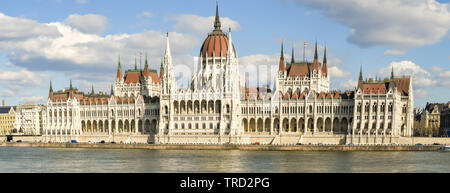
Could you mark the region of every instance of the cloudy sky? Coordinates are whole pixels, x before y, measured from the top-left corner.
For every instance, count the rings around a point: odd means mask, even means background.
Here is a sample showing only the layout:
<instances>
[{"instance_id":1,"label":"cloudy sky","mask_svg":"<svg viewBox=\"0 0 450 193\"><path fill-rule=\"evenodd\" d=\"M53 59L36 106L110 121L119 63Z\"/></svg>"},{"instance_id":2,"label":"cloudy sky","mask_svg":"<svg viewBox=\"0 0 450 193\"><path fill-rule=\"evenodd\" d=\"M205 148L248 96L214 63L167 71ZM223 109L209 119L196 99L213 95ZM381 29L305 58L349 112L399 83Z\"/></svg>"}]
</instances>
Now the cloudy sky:
<instances>
[{"instance_id":1,"label":"cloudy sky","mask_svg":"<svg viewBox=\"0 0 450 193\"><path fill-rule=\"evenodd\" d=\"M290 60L293 46L296 60L303 60L303 41L310 43L305 52L308 60L312 60L314 41L318 41L320 61L326 45L332 91L354 89L362 65L364 78L382 78L389 77L392 66L396 76L413 76L415 107L423 107L426 102L445 102L450 101L450 9L448 1L437 0L267 0L263 2L258 0L228 0L219 2L219 12L224 30L231 28L242 74L259 72L260 76L250 76L251 85L272 83L276 72L280 53L280 42L284 40L285 57ZM182 1L167 0L163 1L134 0L124 1L93 0L18 0L1 2L0 11L0 98L6 100L8 105L16 105L31 101L43 103L47 100L50 79L55 91L69 86L69 79L73 80L73 85L83 91L90 91L93 84L95 91L109 91L114 79L119 54L124 68L133 68L136 56L139 64L139 52L147 53L151 68L159 70L160 58L163 53L165 32L169 32L178 87L187 87L187 81L195 70L200 47L208 32L212 30L216 0Z\"/></svg>"}]
</instances>

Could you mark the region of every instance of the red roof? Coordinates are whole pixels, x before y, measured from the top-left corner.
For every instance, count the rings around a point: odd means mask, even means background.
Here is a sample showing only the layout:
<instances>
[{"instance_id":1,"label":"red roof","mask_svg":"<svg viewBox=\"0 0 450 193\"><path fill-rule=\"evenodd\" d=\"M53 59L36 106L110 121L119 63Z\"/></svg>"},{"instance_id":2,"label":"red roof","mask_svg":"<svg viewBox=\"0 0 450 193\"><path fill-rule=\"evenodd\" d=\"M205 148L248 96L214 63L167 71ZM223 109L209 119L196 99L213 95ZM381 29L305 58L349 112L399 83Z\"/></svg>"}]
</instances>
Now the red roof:
<instances>
[{"instance_id":1,"label":"red roof","mask_svg":"<svg viewBox=\"0 0 450 193\"><path fill-rule=\"evenodd\" d=\"M228 37L221 31L215 31L211 33L210 33L204 41L201 48L201 53L202 57L213 57L214 54L215 56L216 57L225 57L227 56L228 48ZM235 49L233 44L233 51L235 54Z\"/></svg>"}]
</instances>

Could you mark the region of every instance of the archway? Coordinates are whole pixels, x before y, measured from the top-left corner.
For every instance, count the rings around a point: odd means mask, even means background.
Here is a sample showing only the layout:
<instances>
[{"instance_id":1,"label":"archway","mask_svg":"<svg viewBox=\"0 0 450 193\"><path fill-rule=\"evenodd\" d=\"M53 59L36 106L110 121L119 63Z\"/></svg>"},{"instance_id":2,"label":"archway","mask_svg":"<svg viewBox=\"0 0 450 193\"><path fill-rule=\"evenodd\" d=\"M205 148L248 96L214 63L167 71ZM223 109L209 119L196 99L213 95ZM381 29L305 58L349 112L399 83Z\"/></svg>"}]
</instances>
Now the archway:
<instances>
[{"instance_id":1,"label":"archway","mask_svg":"<svg viewBox=\"0 0 450 193\"><path fill-rule=\"evenodd\" d=\"M260 117L257 122L257 131L259 132L263 132L263 121Z\"/></svg>"},{"instance_id":2,"label":"archway","mask_svg":"<svg viewBox=\"0 0 450 193\"><path fill-rule=\"evenodd\" d=\"M322 119L321 117L317 119L317 129L319 132L323 132L324 131L323 122L323 117Z\"/></svg>"},{"instance_id":3,"label":"archway","mask_svg":"<svg viewBox=\"0 0 450 193\"><path fill-rule=\"evenodd\" d=\"M243 126L244 130L244 132L248 132L248 122L246 118L245 117L242 121Z\"/></svg>"}]
</instances>

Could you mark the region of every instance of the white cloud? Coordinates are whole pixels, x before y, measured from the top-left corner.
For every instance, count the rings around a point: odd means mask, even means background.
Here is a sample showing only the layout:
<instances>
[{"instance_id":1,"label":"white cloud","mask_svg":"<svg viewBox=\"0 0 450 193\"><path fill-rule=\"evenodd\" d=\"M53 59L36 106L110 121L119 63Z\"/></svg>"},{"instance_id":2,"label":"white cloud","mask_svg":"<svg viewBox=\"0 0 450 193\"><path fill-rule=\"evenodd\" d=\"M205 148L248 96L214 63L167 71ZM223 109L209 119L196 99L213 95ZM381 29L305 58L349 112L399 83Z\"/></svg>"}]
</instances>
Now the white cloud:
<instances>
[{"instance_id":1,"label":"white cloud","mask_svg":"<svg viewBox=\"0 0 450 193\"><path fill-rule=\"evenodd\" d=\"M346 80L348 81L343 82L339 82L338 85L338 89L347 90L355 90L356 87L358 83L357 81L354 81L350 79Z\"/></svg>"},{"instance_id":2,"label":"white cloud","mask_svg":"<svg viewBox=\"0 0 450 193\"><path fill-rule=\"evenodd\" d=\"M407 51L403 49L389 49L385 51L383 55L388 56L398 56L405 55Z\"/></svg>"},{"instance_id":3,"label":"white cloud","mask_svg":"<svg viewBox=\"0 0 450 193\"><path fill-rule=\"evenodd\" d=\"M150 18L154 16L154 13L150 12L143 12L139 14L138 13L137 18Z\"/></svg>"},{"instance_id":4,"label":"white cloud","mask_svg":"<svg viewBox=\"0 0 450 193\"><path fill-rule=\"evenodd\" d=\"M0 42L8 41L10 42L21 41L25 39L32 38L38 38L36 37L45 38L53 38L57 37L61 35L58 31L56 27L45 24L39 23L35 21L29 19L23 18L18 18L7 16L0 12Z\"/></svg>"},{"instance_id":5,"label":"white cloud","mask_svg":"<svg viewBox=\"0 0 450 193\"><path fill-rule=\"evenodd\" d=\"M22 97L18 100L23 103L29 102L42 103L44 102L44 97L42 96L30 96L26 97Z\"/></svg>"},{"instance_id":6,"label":"white cloud","mask_svg":"<svg viewBox=\"0 0 450 193\"><path fill-rule=\"evenodd\" d=\"M402 49L418 47L433 44L437 42L446 35L450 27L450 10L447 4L437 2L434 0L369 0L362 1L358 0L344 0L340 1L322 0L290 0L298 4L307 6L319 10L328 18L350 28L351 30L347 40L361 47L367 47L380 45L391 46Z\"/></svg>"},{"instance_id":7,"label":"white cloud","mask_svg":"<svg viewBox=\"0 0 450 193\"><path fill-rule=\"evenodd\" d=\"M352 73L348 71L344 71L340 69L336 66L332 66L328 67L328 72L330 75L330 77L342 78L346 78L350 76L351 74Z\"/></svg>"},{"instance_id":8,"label":"white cloud","mask_svg":"<svg viewBox=\"0 0 450 193\"><path fill-rule=\"evenodd\" d=\"M3 90L0 94L1 97L11 97L16 95L16 93L14 91L10 90Z\"/></svg>"},{"instance_id":9,"label":"white cloud","mask_svg":"<svg viewBox=\"0 0 450 193\"><path fill-rule=\"evenodd\" d=\"M403 61L395 62L391 62L389 66L381 69L378 73L381 77L390 77L390 74L393 66L394 70L394 76L398 77L401 76L412 76L413 80L413 86L417 87L418 88L425 88L435 86L439 84L437 80L434 80L435 76L431 75L431 73L426 70L422 68L418 65L412 62L412 61L405 60Z\"/></svg>"},{"instance_id":10,"label":"white cloud","mask_svg":"<svg viewBox=\"0 0 450 193\"><path fill-rule=\"evenodd\" d=\"M256 87L259 79L259 86L267 85L268 80L270 85L273 85L275 81L275 78L278 72L278 68L279 60L280 55L278 54L267 55L261 54L257 54L253 55L245 56L239 58L239 67L240 67L239 71L241 75L242 81L247 81L244 79L248 78L249 87ZM290 55L285 55L285 59Z\"/></svg>"},{"instance_id":11,"label":"white cloud","mask_svg":"<svg viewBox=\"0 0 450 193\"><path fill-rule=\"evenodd\" d=\"M175 30L182 32L191 33L201 37L205 37L207 33L214 29L213 25L214 25L215 16L205 17L200 16L196 15L186 14L178 15L171 17L178 22L173 26ZM231 32L240 30L240 25L238 22L226 17L220 17L221 25L221 29L224 31L228 31L229 27L233 31Z\"/></svg>"},{"instance_id":12,"label":"white cloud","mask_svg":"<svg viewBox=\"0 0 450 193\"><path fill-rule=\"evenodd\" d=\"M94 14L88 14L84 15L72 14L67 17L65 21L68 25L73 27L84 33L101 34L103 33L106 27L107 22L107 18L105 16Z\"/></svg>"},{"instance_id":13,"label":"white cloud","mask_svg":"<svg viewBox=\"0 0 450 193\"><path fill-rule=\"evenodd\" d=\"M21 70L19 71L4 71L0 72L0 81L1 85L3 85L12 90L18 90L26 88L31 88L44 86L44 84L49 78L45 75L26 70Z\"/></svg>"},{"instance_id":14,"label":"white cloud","mask_svg":"<svg viewBox=\"0 0 450 193\"><path fill-rule=\"evenodd\" d=\"M418 89L414 90L414 97L419 98L428 98L430 96L428 92L424 89Z\"/></svg>"}]
</instances>

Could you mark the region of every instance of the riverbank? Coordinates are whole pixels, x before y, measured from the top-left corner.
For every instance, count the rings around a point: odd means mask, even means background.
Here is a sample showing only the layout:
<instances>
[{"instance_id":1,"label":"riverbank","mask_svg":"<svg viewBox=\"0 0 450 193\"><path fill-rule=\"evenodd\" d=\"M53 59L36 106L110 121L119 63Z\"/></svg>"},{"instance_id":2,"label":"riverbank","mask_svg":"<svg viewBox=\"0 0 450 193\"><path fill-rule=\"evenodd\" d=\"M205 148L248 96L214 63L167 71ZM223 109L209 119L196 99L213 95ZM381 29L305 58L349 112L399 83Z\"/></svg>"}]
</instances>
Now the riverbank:
<instances>
[{"instance_id":1,"label":"riverbank","mask_svg":"<svg viewBox=\"0 0 450 193\"><path fill-rule=\"evenodd\" d=\"M435 145L424 145L420 146L416 145L236 145L232 144L222 145L208 145L186 144L163 144L159 145L151 144L111 144L107 143L103 144L98 143L94 144L82 143L29 143L25 142L19 143L9 143L5 142L0 145L0 147L26 147L49 148L80 148L103 149L138 149L161 150L231 150L254 151L344 151L342 152L349 151L437 151L443 148L443 146Z\"/></svg>"}]
</instances>

